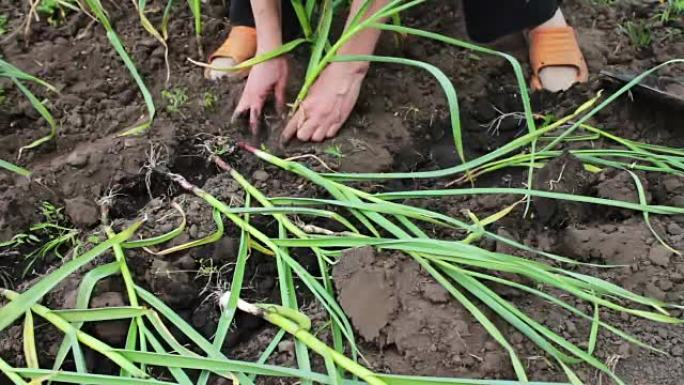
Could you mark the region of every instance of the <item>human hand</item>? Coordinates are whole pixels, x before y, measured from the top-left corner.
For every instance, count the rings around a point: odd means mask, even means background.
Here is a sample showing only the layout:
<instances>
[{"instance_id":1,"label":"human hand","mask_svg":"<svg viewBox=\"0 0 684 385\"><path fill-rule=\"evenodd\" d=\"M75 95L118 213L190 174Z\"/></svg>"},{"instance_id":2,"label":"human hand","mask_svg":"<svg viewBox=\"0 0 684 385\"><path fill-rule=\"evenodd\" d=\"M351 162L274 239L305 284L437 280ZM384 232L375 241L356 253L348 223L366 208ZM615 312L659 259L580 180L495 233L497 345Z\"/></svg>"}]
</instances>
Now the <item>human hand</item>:
<instances>
[{"instance_id":1,"label":"human hand","mask_svg":"<svg viewBox=\"0 0 684 385\"><path fill-rule=\"evenodd\" d=\"M299 140L304 142L309 141L320 142L327 138L331 138L335 136L349 116L358 98L362 83L368 68L368 63L331 63L324 69L295 113L288 123L281 136L282 141L286 142L296 135Z\"/></svg>"},{"instance_id":2,"label":"human hand","mask_svg":"<svg viewBox=\"0 0 684 385\"><path fill-rule=\"evenodd\" d=\"M257 134L264 104L272 92L275 97L277 111L283 112L285 104L285 93L289 69L286 57L277 57L258 64L251 68L244 90L232 117L233 121L248 111L249 111L249 123L250 129L253 135Z\"/></svg>"}]
</instances>

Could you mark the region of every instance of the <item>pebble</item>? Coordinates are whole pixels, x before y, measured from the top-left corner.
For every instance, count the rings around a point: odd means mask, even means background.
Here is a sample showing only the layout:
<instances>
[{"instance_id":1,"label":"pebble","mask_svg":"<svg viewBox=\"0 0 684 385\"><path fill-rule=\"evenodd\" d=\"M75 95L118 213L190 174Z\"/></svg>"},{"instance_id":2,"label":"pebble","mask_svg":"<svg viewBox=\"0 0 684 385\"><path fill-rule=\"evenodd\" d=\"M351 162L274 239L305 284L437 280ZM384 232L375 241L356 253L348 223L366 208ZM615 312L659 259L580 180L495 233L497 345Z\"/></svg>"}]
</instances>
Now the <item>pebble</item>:
<instances>
[{"instance_id":1,"label":"pebble","mask_svg":"<svg viewBox=\"0 0 684 385\"><path fill-rule=\"evenodd\" d=\"M284 352L288 353L293 354L295 349L294 342L289 340L281 341L278 345L278 351L282 353Z\"/></svg>"},{"instance_id":2,"label":"pebble","mask_svg":"<svg viewBox=\"0 0 684 385\"><path fill-rule=\"evenodd\" d=\"M429 300L434 303L447 303L451 297L444 287L440 285L435 282L430 282L422 285L422 294Z\"/></svg>"},{"instance_id":3,"label":"pebble","mask_svg":"<svg viewBox=\"0 0 684 385\"><path fill-rule=\"evenodd\" d=\"M659 300L665 300L665 296L666 296L665 292L663 291L654 284L653 283L649 283L646 287L646 292L647 296L649 296Z\"/></svg>"},{"instance_id":4,"label":"pebble","mask_svg":"<svg viewBox=\"0 0 684 385\"><path fill-rule=\"evenodd\" d=\"M664 291L668 291L673 288L673 284L671 280L665 278L657 281L657 285Z\"/></svg>"},{"instance_id":5,"label":"pebble","mask_svg":"<svg viewBox=\"0 0 684 385\"><path fill-rule=\"evenodd\" d=\"M662 327L657 330L658 335L662 338L665 339L669 338L669 333L666 329Z\"/></svg>"},{"instance_id":6,"label":"pebble","mask_svg":"<svg viewBox=\"0 0 684 385\"><path fill-rule=\"evenodd\" d=\"M174 228L174 224L170 222L165 222L167 223L160 224L158 228L158 232L161 233L166 233L171 232Z\"/></svg>"},{"instance_id":7,"label":"pebble","mask_svg":"<svg viewBox=\"0 0 684 385\"><path fill-rule=\"evenodd\" d=\"M225 190L225 191L229 193L233 193L239 190L239 188L240 188L238 183L232 181L226 185Z\"/></svg>"},{"instance_id":8,"label":"pebble","mask_svg":"<svg viewBox=\"0 0 684 385\"><path fill-rule=\"evenodd\" d=\"M495 342L493 341L487 341L485 345L485 350L488 351L494 351L498 350L499 345Z\"/></svg>"},{"instance_id":9,"label":"pebble","mask_svg":"<svg viewBox=\"0 0 684 385\"><path fill-rule=\"evenodd\" d=\"M524 337L520 333L516 332L512 334L511 341L514 344L520 344L524 341Z\"/></svg>"},{"instance_id":10,"label":"pebble","mask_svg":"<svg viewBox=\"0 0 684 385\"><path fill-rule=\"evenodd\" d=\"M663 186L666 192L671 194L676 192L682 187L682 183L679 177L674 176L670 176L663 179Z\"/></svg>"},{"instance_id":11,"label":"pebble","mask_svg":"<svg viewBox=\"0 0 684 385\"><path fill-rule=\"evenodd\" d=\"M263 170L258 170L254 172L253 177L254 180L260 182L264 182L268 180L270 176L268 173Z\"/></svg>"},{"instance_id":12,"label":"pebble","mask_svg":"<svg viewBox=\"0 0 684 385\"><path fill-rule=\"evenodd\" d=\"M11 178L8 173L3 173L1 174L0 175L0 185L5 185L5 184L9 185L11 182Z\"/></svg>"},{"instance_id":13,"label":"pebble","mask_svg":"<svg viewBox=\"0 0 684 385\"><path fill-rule=\"evenodd\" d=\"M658 244L650 249L648 257L651 262L656 265L663 266L665 267L669 265L670 259L672 252L663 246Z\"/></svg>"},{"instance_id":14,"label":"pebble","mask_svg":"<svg viewBox=\"0 0 684 385\"><path fill-rule=\"evenodd\" d=\"M680 357L680 356L684 355L684 346L680 345L678 345L672 348L671 354L674 356Z\"/></svg>"},{"instance_id":15,"label":"pebble","mask_svg":"<svg viewBox=\"0 0 684 385\"><path fill-rule=\"evenodd\" d=\"M199 228L196 224L193 224L189 229L188 234L193 238L198 238Z\"/></svg>"},{"instance_id":16,"label":"pebble","mask_svg":"<svg viewBox=\"0 0 684 385\"><path fill-rule=\"evenodd\" d=\"M194 269L196 264L194 259L189 255L186 254L180 258L176 261L175 260L175 264L179 269L186 270L190 270Z\"/></svg>"},{"instance_id":17,"label":"pebble","mask_svg":"<svg viewBox=\"0 0 684 385\"><path fill-rule=\"evenodd\" d=\"M81 168L87 165L89 158L89 154L78 150L74 150L67 158L66 162L70 166L77 168Z\"/></svg>"},{"instance_id":18,"label":"pebble","mask_svg":"<svg viewBox=\"0 0 684 385\"><path fill-rule=\"evenodd\" d=\"M667 232L672 235L680 235L684 234L684 229L676 223L673 222L669 224L667 228Z\"/></svg>"},{"instance_id":19,"label":"pebble","mask_svg":"<svg viewBox=\"0 0 684 385\"><path fill-rule=\"evenodd\" d=\"M577 330L575 323L571 321L567 320L566 319L565 326L565 327L568 333L573 334L574 334L578 331Z\"/></svg>"},{"instance_id":20,"label":"pebble","mask_svg":"<svg viewBox=\"0 0 684 385\"><path fill-rule=\"evenodd\" d=\"M618 350L618 354L623 357L629 357L631 354L631 347L629 343L623 343L619 346Z\"/></svg>"},{"instance_id":21,"label":"pebble","mask_svg":"<svg viewBox=\"0 0 684 385\"><path fill-rule=\"evenodd\" d=\"M674 283L680 283L684 282L684 275L678 272L673 272L675 273L671 273L669 277L672 281Z\"/></svg>"},{"instance_id":22,"label":"pebble","mask_svg":"<svg viewBox=\"0 0 684 385\"><path fill-rule=\"evenodd\" d=\"M71 221L75 226L85 228L93 226L99 222L100 214L96 205L91 201L82 196L65 200L65 212Z\"/></svg>"}]
</instances>

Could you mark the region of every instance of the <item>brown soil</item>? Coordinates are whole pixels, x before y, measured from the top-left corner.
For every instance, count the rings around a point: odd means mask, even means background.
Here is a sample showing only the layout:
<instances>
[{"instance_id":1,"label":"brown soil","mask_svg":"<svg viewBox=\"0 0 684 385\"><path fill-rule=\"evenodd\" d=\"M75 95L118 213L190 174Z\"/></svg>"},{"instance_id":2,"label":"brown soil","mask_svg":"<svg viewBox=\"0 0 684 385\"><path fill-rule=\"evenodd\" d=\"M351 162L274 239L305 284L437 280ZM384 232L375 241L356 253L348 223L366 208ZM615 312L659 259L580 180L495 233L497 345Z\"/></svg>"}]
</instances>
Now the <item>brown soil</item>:
<instances>
[{"instance_id":1,"label":"brown soil","mask_svg":"<svg viewBox=\"0 0 684 385\"><path fill-rule=\"evenodd\" d=\"M346 253L341 261L332 269L340 303L363 339L380 350L371 357L377 365L394 373L407 372L407 363L411 373L428 375L485 378L498 376L507 359L506 354L502 357L496 344L487 333L464 308L457 304L446 290L420 269L417 263L400 255L379 255L371 248L362 248ZM477 360L484 351L490 351Z\"/></svg>"},{"instance_id":2,"label":"brown soil","mask_svg":"<svg viewBox=\"0 0 684 385\"><path fill-rule=\"evenodd\" d=\"M95 201L112 188L118 193L111 215L118 226L144 212L149 216L142 237L170 231L180 220L168 200L181 202L188 216L188 230L173 245L202 237L215 231L210 209L200 200L183 193L161 177L153 175L148 187L144 169L151 147L160 153L165 166L225 201L241 202L244 194L232 180L207 162L200 146L207 137L247 138L247 128L228 124L241 84L208 82L186 58L199 58L188 11L182 1L173 9L170 27L171 81L166 85L162 46L144 31L132 7L105 2L109 15L154 96L160 111L151 129L140 137L120 138L116 135L140 120L145 106L133 81L101 29L83 14L71 14L58 26L33 21L29 35L1 36L0 51L5 60L56 85L60 94L48 94L31 86L47 103L61 126L56 140L25 154L18 163L34 171L30 180L0 171L0 242L41 220L37 207L42 200L64 208L70 223L87 233L100 223ZM334 271L340 301L363 341L361 350L375 369L394 373L511 379L513 375L507 355L467 313L407 257L362 250L348 254ZM271 151L292 155L315 153L334 166L347 171L404 171L442 168L456 163L444 95L429 74L397 65L373 65L357 107L339 138L322 145L296 144L280 149L273 134L265 143ZM516 210L491 230L542 250L559 253L583 261L627 265L619 269L601 270L598 274L629 289L677 303L684 301L684 261L658 244L638 213L541 200L534 200L534 220L524 219ZM603 88L614 89L614 85L597 75L602 70L636 73L668 59L684 56L681 20L653 31L654 43L647 49L634 49L619 27L627 19L653 17L656 6L626 1L607 7L580 0L564 1L565 14L578 30L592 76L590 82L558 95L534 93L534 111L564 116ZM506 113L522 111L511 67L503 60L412 38L399 48L388 34L379 52L432 62L446 73L458 90L467 156L472 158L497 148L526 130L517 118L504 119L495 131L486 129L499 110ZM212 334L219 316L211 295L231 274L237 246L235 229L227 225L226 237L217 243L164 258L134 251L128 255L137 282L154 292L208 337ZM679 385L684 374L684 339L681 326L667 326L606 312L603 319L670 354L660 355L633 347L601 330L597 356L611 363L628 385ZM684 112L635 92L620 99L597 115L593 123L625 138L684 148ZM535 187L633 201L637 200L630 175L611 170L595 175L585 172L571 156L562 156L536 174ZM15 160L19 147L45 134L47 127L23 96L3 80L7 101L0 106L0 159ZM297 178L239 153L230 162L269 196L324 196L323 192ZM590 325L534 297L496 287L497 291L553 330L577 344L586 344ZM408 25L464 38L459 2L433 1L430 6L409 12L402 21ZM242 313L224 348L231 357L255 359L269 342L275 330ZM274 260L257 253L248 261L245 297L265 302L279 298ZM516 201L516 197L454 197L417 203L461 218L467 208L482 218ZM563 380L563 374L529 341L500 321L500 325L527 364L531 380ZM684 207L684 178L641 173L650 203ZM21 277L25 262L18 253L0 258L0 267L21 291L60 262L55 258L42 260L28 276ZM219 1L209 1L204 10L203 51L217 47L229 27ZM675 249L684 250L684 217L651 217L655 228ZM22 364L21 326L16 325L0 334L0 357ZM73 306L79 277L67 280L44 302L55 307ZM98 284L93 303L120 304L121 283L116 277ZM525 175L517 169L486 176L478 183L490 186L519 186ZM166 111L161 91L175 86L185 89L189 100L177 113ZM0 14L9 15L9 31L16 30L25 17L25 6L2 0ZM39 338L45 363L53 358L59 341L51 328L41 328ZM388 182L384 188L394 190L443 186L448 180L407 180ZM495 44L525 61L524 39L517 35ZM120 341L121 325L102 325L90 331L108 341ZM303 71L303 52L296 53L289 95L294 97ZM294 364L291 344L283 343L272 362ZM323 323L323 311L304 297L305 313ZM158 25L163 4L150 0L148 17ZM482 240L482 248L520 254L506 245ZM579 374L590 383L609 383L585 367ZM217 108L205 108L202 102L205 91L217 96ZM315 261L310 255L298 255L301 264L315 272ZM329 145L339 145L344 157L339 159L324 153ZM660 76L683 76L682 66L663 69ZM269 110L265 124L274 133L280 123ZM209 265L222 270L210 278L197 273ZM272 223L261 217L255 224L275 234ZM574 302L574 306L591 313L590 305ZM441 234L447 239L460 234Z\"/></svg>"}]
</instances>

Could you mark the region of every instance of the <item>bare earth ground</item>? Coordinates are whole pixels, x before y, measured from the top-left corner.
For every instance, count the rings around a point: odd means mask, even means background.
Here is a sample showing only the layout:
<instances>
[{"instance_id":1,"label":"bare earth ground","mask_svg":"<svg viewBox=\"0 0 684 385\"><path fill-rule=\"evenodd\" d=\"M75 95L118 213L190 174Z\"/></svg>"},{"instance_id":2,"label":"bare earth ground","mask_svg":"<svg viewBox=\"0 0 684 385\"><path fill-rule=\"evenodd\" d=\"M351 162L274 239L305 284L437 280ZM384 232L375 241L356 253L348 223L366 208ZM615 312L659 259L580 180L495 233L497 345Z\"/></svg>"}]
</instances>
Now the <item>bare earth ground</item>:
<instances>
[{"instance_id":1,"label":"bare earth ground","mask_svg":"<svg viewBox=\"0 0 684 385\"><path fill-rule=\"evenodd\" d=\"M73 225L87 231L100 222L95 200L114 187L119 193L112 215L120 224L143 211L150 216L143 233L148 236L171 230L178 220L167 198L182 202L188 214L188 232L172 242L178 244L213 232L211 210L198 199L182 194L165 181L153 178L150 198L142 169L152 144L162 151L169 167L226 202L244 199L237 185L206 162L198 146L207 136L218 135L239 138L247 135L245 127L228 124L241 84L205 82L199 69L185 58L199 58L187 8L176 6L169 27L171 79L166 87L162 47L140 27L139 19L129 5L105 3L113 22L155 97L160 112L152 128L141 137L119 138L115 135L139 120L145 109L137 88L100 28L84 15L71 15L57 27L34 21L28 38L21 33L0 43L2 58L56 85L60 95L43 94L60 125L59 138L23 156L19 163L35 172L31 180L0 172L0 242L41 219L37 207L44 200L63 207ZM484 330L412 261L398 255L381 255L365 249L347 255L334 271L339 300L362 338L363 353L376 370L396 373L483 378L514 378L507 355ZM409 171L441 168L455 163L446 103L435 81L426 72L393 65L373 65L357 107L342 134L332 142L317 146L296 144L282 150L272 138L265 143L270 150L289 154L316 153L343 171ZM536 201L534 222L513 214L496 224L495 231L538 248L597 263L624 264L630 267L601 271L599 275L634 291L677 303L684 303L684 261L663 249L648 231L639 213ZM652 16L653 7L624 1L607 8L577 0L564 2L565 14L578 30L592 76L590 82L558 96L539 92L533 95L535 111L563 116L603 88L615 88L596 74L602 70L637 73L665 60L684 56L682 25L654 31L653 47L636 50L618 27L625 19ZM410 57L438 65L457 86L468 157L483 155L525 130L516 118L506 119L495 133L486 127L500 112L522 111L511 67L501 59L477 55L430 41L411 39L398 48L392 36L385 36L380 53ZM226 238L216 244L163 258L135 252L129 256L137 279L209 336L216 325L217 310L204 289L208 280L193 273L209 263L220 267L235 260L236 231L228 226ZM665 326L606 312L603 319L670 354L663 356L637 348L601 331L597 355L611 364L629 385L679 385L684 374L684 336L681 326ZM619 100L596 117L593 122L625 138L675 147L684 147L684 112L635 94ZM558 190L636 202L637 196L629 175L613 171L592 176L573 164L573 159L560 158L538 173L534 183L543 186L566 170ZM6 83L7 100L0 108L0 159L15 160L18 148L43 135L47 128L25 98ZM529 314L577 344L586 344L590 325L534 297L495 288ZM269 167L245 155L232 164L270 196L319 196L323 193L291 175ZM407 14L404 24L465 38L459 4L435 1ZM254 360L269 342L275 331L253 318L241 315L224 348L230 356ZM245 295L252 300L276 300L278 291L274 264L269 257L256 254L249 262ZM415 202L459 216L468 208L483 218L515 201L513 197L471 197ZM534 380L563 380L563 375L530 342L501 322ZM651 203L684 207L684 179L642 174ZM222 7L214 1L204 7L203 49L206 53L217 46L228 30ZM22 279L23 258L0 258L0 264L20 290L60 261L54 257L41 261L33 273ZM684 250L684 217L653 217L654 226L677 250ZM0 336L0 357L22 363L21 326L14 326ZM165 111L162 89L182 86L190 98L177 114ZM122 302L117 279L97 285L95 302L112 305ZM479 181L486 186L507 186L522 181L522 170L507 170ZM73 303L78 276L51 295L48 302L62 307ZM1 0L0 14L10 15L10 32L23 22L25 11L11 0ZM125 325L101 325L92 332L113 344L122 341ZM388 190L440 187L447 181L411 180L386 184ZM45 363L54 358L58 341L48 328L41 339ZM522 37L513 37L497 44L526 60ZM295 364L291 345L281 344L273 362ZM589 383L606 384L610 381L587 369L580 374ZM157 24L162 14L158 0L150 3L149 17ZM204 108L202 101L207 90L217 96L216 108ZM337 159L323 152L330 145L339 145L344 157ZM324 315L314 303L304 309L315 321ZM663 69L660 76L682 76L682 66ZM278 131L278 119L271 116L265 121L272 131ZM510 252L505 245L486 243L488 249ZM296 73L302 73L302 52L296 54ZM314 259L302 254L303 264L314 269ZM298 77L294 75L289 94L294 97ZM224 280L231 276L230 266L221 272ZM577 306L591 314L586 303Z\"/></svg>"}]
</instances>

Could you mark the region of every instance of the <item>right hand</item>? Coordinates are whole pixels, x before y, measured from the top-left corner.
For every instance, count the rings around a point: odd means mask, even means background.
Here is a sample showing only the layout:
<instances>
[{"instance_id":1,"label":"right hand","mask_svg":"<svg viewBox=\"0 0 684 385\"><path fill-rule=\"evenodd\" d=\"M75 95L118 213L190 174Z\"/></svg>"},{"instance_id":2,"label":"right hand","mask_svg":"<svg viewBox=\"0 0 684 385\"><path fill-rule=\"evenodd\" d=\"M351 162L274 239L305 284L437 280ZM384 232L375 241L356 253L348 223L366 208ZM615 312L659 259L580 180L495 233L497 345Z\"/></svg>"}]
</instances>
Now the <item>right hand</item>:
<instances>
[{"instance_id":1,"label":"right hand","mask_svg":"<svg viewBox=\"0 0 684 385\"><path fill-rule=\"evenodd\" d=\"M310 89L308 94L299 107L281 134L281 140L286 143L295 136L302 142L312 141L319 142L336 135L351 113L358 98L362 83L368 70L368 63L355 62L353 63L330 63L323 71Z\"/></svg>"},{"instance_id":2,"label":"right hand","mask_svg":"<svg viewBox=\"0 0 684 385\"><path fill-rule=\"evenodd\" d=\"M251 68L246 84L239 102L233 114L232 120L236 119L240 116L249 111L249 123L250 129L253 135L257 134L264 104L272 92L275 97L277 111L282 112L285 106L285 93L289 69L287 58L280 56L258 64Z\"/></svg>"}]
</instances>

